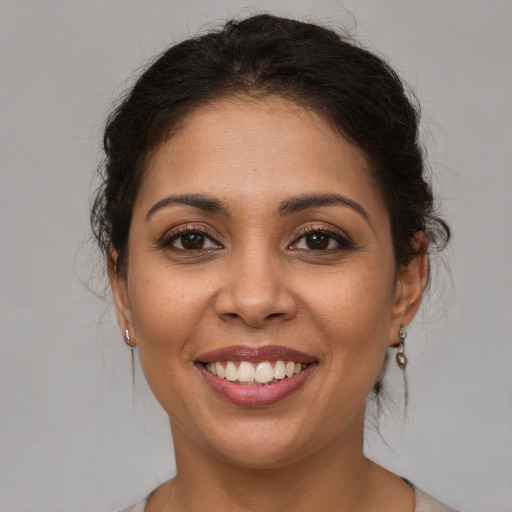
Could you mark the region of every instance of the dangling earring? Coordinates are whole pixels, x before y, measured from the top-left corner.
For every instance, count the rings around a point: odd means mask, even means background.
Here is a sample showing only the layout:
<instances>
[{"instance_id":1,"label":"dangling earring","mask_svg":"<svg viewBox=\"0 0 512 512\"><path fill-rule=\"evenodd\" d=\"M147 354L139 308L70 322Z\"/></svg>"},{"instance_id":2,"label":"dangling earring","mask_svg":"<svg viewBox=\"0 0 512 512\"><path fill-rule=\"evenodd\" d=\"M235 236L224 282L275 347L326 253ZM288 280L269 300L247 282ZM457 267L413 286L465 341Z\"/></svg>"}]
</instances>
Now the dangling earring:
<instances>
[{"instance_id":1,"label":"dangling earring","mask_svg":"<svg viewBox=\"0 0 512 512\"><path fill-rule=\"evenodd\" d=\"M130 344L130 334L128 329L125 329L125 333L124 338L125 343L130 347L133 348L133 346L134 345Z\"/></svg>"},{"instance_id":2,"label":"dangling earring","mask_svg":"<svg viewBox=\"0 0 512 512\"><path fill-rule=\"evenodd\" d=\"M401 325L398 334L399 340L399 344L398 351L396 355L396 361L399 368L404 372L407 365L408 360L404 352L405 348L404 343L405 345L405 341L407 334L404 327Z\"/></svg>"},{"instance_id":3,"label":"dangling earring","mask_svg":"<svg viewBox=\"0 0 512 512\"><path fill-rule=\"evenodd\" d=\"M125 331L124 335L124 339L125 343L129 346L130 350L131 362L132 384L132 392L133 390L134 385L135 367L135 358L134 353L135 345L130 344L130 334L129 329L126 328Z\"/></svg>"}]
</instances>

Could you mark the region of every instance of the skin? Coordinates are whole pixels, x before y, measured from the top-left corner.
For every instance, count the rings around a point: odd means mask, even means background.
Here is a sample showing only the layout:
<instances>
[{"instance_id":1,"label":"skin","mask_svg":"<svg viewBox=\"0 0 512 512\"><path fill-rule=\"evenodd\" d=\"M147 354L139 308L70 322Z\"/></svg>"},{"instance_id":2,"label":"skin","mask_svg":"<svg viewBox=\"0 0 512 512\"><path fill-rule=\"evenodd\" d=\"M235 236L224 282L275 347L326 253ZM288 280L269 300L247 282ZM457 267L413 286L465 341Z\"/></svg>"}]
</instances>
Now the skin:
<instances>
[{"instance_id":1,"label":"skin","mask_svg":"<svg viewBox=\"0 0 512 512\"><path fill-rule=\"evenodd\" d=\"M111 251L109 271L120 327L130 331L131 339L138 347L141 364L151 389L170 417L177 463L177 477L156 490L146 510L207 510L220 503L222 510L414 511L414 494L403 481L365 458L362 451L365 402L381 369L388 346L397 344L400 325L408 325L417 311L427 278L427 255L416 256L407 267L396 268L388 212L364 154L328 126L321 117L281 98L252 99L240 97L223 99L197 109L182 124L177 132L153 153L133 209L126 273L115 272L116 251ZM252 408L236 406L212 392L194 363L205 352L240 343L253 347L278 344L313 355L319 365L297 392L272 406ZM307 194L337 194L360 206L366 214L344 204L317 205L280 215L283 202ZM203 195L220 203L225 212L210 211L184 204L155 205L168 197L185 194ZM205 231L203 248L189 251L183 247L182 229ZM311 250L311 231L332 233L325 249ZM417 234L417 243L424 243L423 234Z\"/></svg>"}]
</instances>

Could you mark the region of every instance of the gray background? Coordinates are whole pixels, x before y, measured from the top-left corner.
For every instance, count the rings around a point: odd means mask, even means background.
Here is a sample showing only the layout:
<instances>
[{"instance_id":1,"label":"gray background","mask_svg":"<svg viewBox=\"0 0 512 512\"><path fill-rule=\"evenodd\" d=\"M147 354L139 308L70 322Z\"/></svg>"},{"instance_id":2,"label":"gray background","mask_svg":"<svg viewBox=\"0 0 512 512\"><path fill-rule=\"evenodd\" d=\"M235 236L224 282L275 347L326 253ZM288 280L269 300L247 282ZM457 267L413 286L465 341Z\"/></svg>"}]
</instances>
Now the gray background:
<instances>
[{"instance_id":1,"label":"gray background","mask_svg":"<svg viewBox=\"0 0 512 512\"><path fill-rule=\"evenodd\" d=\"M511 171L512 67L511 1L308 0L255 2L219 0L157 1L113 0L68 1L2 0L0 4L1 103L0 194L1 259L0 264L0 511L77 511L114 509L142 495L173 473L172 447L166 419L150 395L138 371L132 393L129 354L114 323L111 306L88 291L81 281L101 290L101 267L93 264L95 256L87 242L88 198L95 187L91 176L98 161L101 127L110 102L125 88L127 78L155 52L205 26L235 15L268 10L283 14L315 18L339 27L347 26L365 43L381 50L417 92L424 106L424 135L444 211L452 224L455 238L447 254L451 275L441 269L429 302L408 336L410 405L405 423L400 405L402 398L399 376L393 370L389 387L396 390L380 423L386 443L369 429L367 453L432 493L466 511L512 511L512 347L509 341L512 324L512 175Z\"/></svg>"}]
</instances>

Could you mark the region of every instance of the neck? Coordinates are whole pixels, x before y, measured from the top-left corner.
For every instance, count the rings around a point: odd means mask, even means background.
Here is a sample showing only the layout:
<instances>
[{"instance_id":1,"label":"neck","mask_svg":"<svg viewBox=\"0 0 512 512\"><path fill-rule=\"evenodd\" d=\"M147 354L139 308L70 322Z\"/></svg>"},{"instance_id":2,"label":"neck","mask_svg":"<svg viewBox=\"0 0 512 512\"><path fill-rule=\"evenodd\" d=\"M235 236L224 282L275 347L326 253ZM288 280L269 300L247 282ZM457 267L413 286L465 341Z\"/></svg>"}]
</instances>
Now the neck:
<instances>
[{"instance_id":1,"label":"neck","mask_svg":"<svg viewBox=\"0 0 512 512\"><path fill-rule=\"evenodd\" d=\"M354 429L309 455L279 466L270 468L259 468L243 467L197 446L176 425L172 425L176 454L177 476L167 490L166 505L172 511L220 509L227 511L241 511L264 510L270 512L286 510L302 511L321 510L334 510L341 511L372 509L370 504L374 482L375 465L363 456L362 448L363 414Z\"/></svg>"}]
</instances>

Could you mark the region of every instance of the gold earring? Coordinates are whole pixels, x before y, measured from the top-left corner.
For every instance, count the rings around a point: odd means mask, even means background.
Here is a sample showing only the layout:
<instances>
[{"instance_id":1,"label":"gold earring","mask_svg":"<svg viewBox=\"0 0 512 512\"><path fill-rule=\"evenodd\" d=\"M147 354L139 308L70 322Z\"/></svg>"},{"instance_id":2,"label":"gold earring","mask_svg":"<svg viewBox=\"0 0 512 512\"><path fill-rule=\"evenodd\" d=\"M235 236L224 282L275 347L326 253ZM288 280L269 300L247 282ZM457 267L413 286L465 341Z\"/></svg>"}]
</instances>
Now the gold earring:
<instances>
[{"instance_id":1,"label":"gold earring","mask_svg":"<svg viewBox=\"0 0 512 512\"><path fill-rule=\"evenodd\" d=\"M408 360L404 352L405 350L405 341L407 334L404 327L401 325L398 334L399 340L399 344L398 351L396 355L396 361L399 368L404 372L407 365Z\"/></svg>"}]
</instances>

